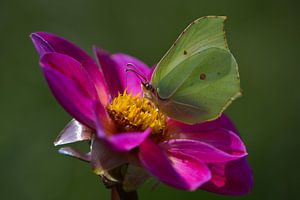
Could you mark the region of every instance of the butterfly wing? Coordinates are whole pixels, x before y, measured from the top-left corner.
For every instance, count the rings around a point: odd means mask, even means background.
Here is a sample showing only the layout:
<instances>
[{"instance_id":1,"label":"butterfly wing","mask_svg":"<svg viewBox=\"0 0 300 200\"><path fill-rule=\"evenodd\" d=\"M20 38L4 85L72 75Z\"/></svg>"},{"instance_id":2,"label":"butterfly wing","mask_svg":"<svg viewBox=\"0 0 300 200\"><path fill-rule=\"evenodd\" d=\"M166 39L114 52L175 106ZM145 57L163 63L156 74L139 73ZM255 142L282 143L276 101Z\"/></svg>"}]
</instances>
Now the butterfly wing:
<instances>
[{"instance_id":1,"label":"butterfly wing","mask_svg":"<svg viewBox=\"0 0 300 200\"><path fill-rule=\"evenodd\" d=\"M225 36L223 29L223 24L226 17L205 17L197 20L190 24L179 37L171 48L158 64L151 80L153 85L156 89L159 97L158 103L160 107L168 116L181 121L192 124L213 119L219 116L224 109L228 106L233 99L240 95L240 90L237 63L227 47Z\"/></svg>"}]
</instances>

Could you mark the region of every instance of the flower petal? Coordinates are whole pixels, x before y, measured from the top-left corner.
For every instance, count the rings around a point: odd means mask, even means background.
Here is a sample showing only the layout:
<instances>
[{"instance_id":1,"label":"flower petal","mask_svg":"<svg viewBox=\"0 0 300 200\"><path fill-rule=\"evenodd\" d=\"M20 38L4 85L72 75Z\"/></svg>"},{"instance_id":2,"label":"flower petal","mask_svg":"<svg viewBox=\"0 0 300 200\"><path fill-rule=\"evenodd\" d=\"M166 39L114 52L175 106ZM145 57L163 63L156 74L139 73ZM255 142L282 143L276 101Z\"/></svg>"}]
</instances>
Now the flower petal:
<instances>
[{"instance_id":1,"label":"flower petal","mask_svg":"<svg viewBox=\"0 0 300 200\"><path fill-rule=\"evenodd\" d=\"M206 132L218 129L223 128L230 130L234 132L237 132L237 130L229 118L224 114L223 113L220 117L214 120L196 124L192 125L190 125L171 119L169 119L168 124L168 128L169 126L171 131L175 133L182 130L189 130L189 132L193 132L197 133L202 132ZM180 127L180 129L177 128Z\"/></svg>"},{"instance_id":2,"label":"flower petal","mask_svg":"<svg viewBox=\"0 0 300 200\"><path fill-rule=\"evenodd\" d=\"M149 72L150 74L150 68L144 63L136 58L133 57L126 54L119 53L115 54L114 54L110 57L113 59L117 66L117 68L119 72L120 79L122 83L123 87L128 89L128 91L132 91L134 95L142 92L141 87L141 81L136 74L135 74L131 72L126 72L126 69L130 68L126 64L130 63L135 65L137 70L140 71L147 79Z\"/></svg>"},{"instance_id":3,"label":"flower petal","mask_svg":"<svg viewBox=\"0 0 300 200\"><path fill-rule=\"evenodd\" d=\"M83 161L89 162L91 159L91 157L90 153L83 153L73 148L69 147L64 147L59 149L59 153L67 156L73 157L79 159Z\"/></svg>"},{"instance_id":4,"label":"flower petal","mask_svg":"<svg viewBox=\"0 0 300 200\"><path fill-rule=\"evenodd\" d=\"M172 120L168 120L168 130L173 136L173 138L184 139L196 140L205 143L214 147L228 154L237 158L247 155L246 147L240 137L239 138L238 133L225 128L230 128L234 130L233 126L228 126L227 121L224 125L223 121L223 117L215 121L197 124L193 125L189 125L179 122Z\"/></svg>"},{"instance_id":5,"label":"flower petal","mask_svg":"<svg viewBox=\"0 0 300 200\"><path fill-rule=\"evenodd\" d=\"M105 141L95 138L92 140L91 149L91 164L96 174L101 175L106 175L106 173L110 170L115 168L127 162L127 156L125 153L114 151Z\"/></svg>"},{"instance_id":6,"label":"flower petal","mask_svg":"<svg viewBox=\"0 0 300 200\"><path fill-rule=\"evenodd\" d=\"M92 128L95 127L95 120L93 110L93 96L92 87L88 86L89 84L89 80L82 69L80 63L72 59L67 59L67 56L60 57L56 54L50 53L52 54L45 54L42 58L40 63L45 76L49 86L52 92L58 101L64 108L68 112L77 120L82 123ZM62 65L71 70L68 70L68 75L56 70L61 68L61 64Z\"/></svg>"},{"instance_id":7,"label":"flower petal","mask_svg":"<svg viewBox=\"0 0 300 200\"><path fill-rule=\"evenodd\" d=\"M88 97L88 98L95 99L97 98L95 88L89 77L88 73L83 69L81 64L76 60L66 55L57 53L46 53L41 59L40 63L42 67L46 66L52 68L61 73L68 78L74 81L74 82L84 95Z\"/></svg>"},{"instance_id":8,"label":"flower petal","mask_svg":"<svg viewBox=\"0 0 300 200\"><path fill-rule=\"evenodd\" d=\"M198 159L202 162L206 163L225 162L234 160L238 159L247 155L246 152L239 152L234 154L230 154L218 149L211 145L210 144L195 140L185 139L173 139L168 141L161 144L168 152L176 154L181 154L189 156Z\"/></svg>"},{"instance_id":9,"label":"flower petal","mask_svg":"<svg viewBox=\"0 0 300 200\"><path fill-rule=\"evenodd\" d=\"M125 89L120 77L124 76L123 75L119 73L125 73L125 70L124 72L120 70L118 65L112 60L110 54L106 51L104 49L100 49L100 48L95 47L93 48L101 68L107 83L111 83L108 85L110 92L113 97L117 96L119 92L122 93Z\"/></svg>"},{"instance_id":10,"label":"flower petal","mask_svg":"<svg viewBox=\"0 0 300 200\"><path fill-rule=\"evenodd\" d=\"M121 151L129 151L137 147L149 136L151 132L151 128L146 129L145 131L129 132L116 132L115 128L112 123L111 119L108 117L103 117L108 114L100 114L98 113L103 113L103 109L104 109L99 102L95 102L95 110L97 134L98 138L104 139L106 141L116 150Z\"/></svg>"},{"instance_id":11,"label":"flower petal","mask_svg":"<svg viewBox=\"0 0 300 200\"><path fill-rule=\"evenodd\" d=\"M37 32L31 34L32 40L40 56L42 56L47 53L51 52L55 52L67 55L71 57L80 62L87 72L95 85L96 90L99 97L101 101L104 105L107 105L109 98L107 87L103 75L95 61L86 53L74 44L64 39L53 34L48 33L44 32Z\"/></svg>"},{"instance_id":12,"label":"flower petal","mask_svg":"<svg viewBox=\"0 0 300 200\"><path fill-rule=\"evenodd\" d=\"M161 147L155 144L151 140L146 140L141 144L140 148L139 157L144 166L148 169L151 174L157 177L160 181L164 182L169 185L179 189L192 190L196 189L206 182L211 179L211 174L209 168L205 164L194 158L183 155L169 154L167 155Z\"/></svg>"},{"instance_id":13,"label":"flower petal","mask_svg":"<svg viewBox=\"0 0 300 200\"><path fill-rule=\"evenodd\" d=\"M137 147L150 135L151 131L151 129L149 128L142 132L130 132L116 133L109 136L105 138L112 146L115 149L119 151L129 151Z\"/></svg>"},{"instance_id":14,"label":"flower petal","mask_svg":"<svg viewBox=\"0 0 300 200\"><path fill-rule=\"evenodd\" d=\"M55 146L67 144L80 141L87 140L91 140L92 136L92 130L86 126L82 124L74 119L72 119L67 125L60 133L58 137L56 139L54 143Z\"/></svg>"},{"instance_id":15,"label":"flower petal","mask_svg":"<svg viewBox=\"0 0 300 200\"><path fill-rule=\"evenodd\" d=\"M211 165L211 169L212 173L212 177L211 181L203 185L202 188L208 191L220 194L227 195L243 195L248 193L252 190L253 184L253 177L252 172L245 158L241 158L241 159L225 163Z\"/></svg>"}]
</instances>

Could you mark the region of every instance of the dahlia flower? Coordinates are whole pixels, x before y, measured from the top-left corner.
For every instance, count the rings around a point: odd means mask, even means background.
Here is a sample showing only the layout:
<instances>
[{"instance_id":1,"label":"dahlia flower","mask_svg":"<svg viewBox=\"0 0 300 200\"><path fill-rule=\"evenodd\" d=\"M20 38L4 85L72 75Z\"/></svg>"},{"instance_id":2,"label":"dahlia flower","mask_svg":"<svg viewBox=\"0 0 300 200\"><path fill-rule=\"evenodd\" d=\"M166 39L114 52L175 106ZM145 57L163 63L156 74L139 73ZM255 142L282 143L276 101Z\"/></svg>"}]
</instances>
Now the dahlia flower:
<instances>
[{"instance_id":1,"label":"dahlia flower","mask_svg":"<svg viewBox=\"0 0 300 200\"><path fill-rule=\"evenodd\" d=\"M63 154L75 157L90 163L95 173L101 177L105 185L122 198L133 199L137 198L135 190L148 179L152 177L174 188L192 191L202 189L216 193L227 195L242 195L248 193L252 187L252 173L246 159L247 151L245 146L233 124L228 117L224 115L213 121L191 125L176 121L162 113L151 101L144 97L139 78L133 73L126 73L128 62L133 65L150 80L154 67L150 68L143 62L131 56L121 53L111 54L104 50L95 47L94 51L97 58L97 63L88 54L72 43L62 38L52 34L43 32L31 33L32 40L40 56L40 64L42 71L53 94L64 109L74 118L63 130L55 141L54 145L62 145L85 140L90 140L90 151L86 153L81 152L71 147L63 147L58 151Z\"/></svg>"}]
</instances>

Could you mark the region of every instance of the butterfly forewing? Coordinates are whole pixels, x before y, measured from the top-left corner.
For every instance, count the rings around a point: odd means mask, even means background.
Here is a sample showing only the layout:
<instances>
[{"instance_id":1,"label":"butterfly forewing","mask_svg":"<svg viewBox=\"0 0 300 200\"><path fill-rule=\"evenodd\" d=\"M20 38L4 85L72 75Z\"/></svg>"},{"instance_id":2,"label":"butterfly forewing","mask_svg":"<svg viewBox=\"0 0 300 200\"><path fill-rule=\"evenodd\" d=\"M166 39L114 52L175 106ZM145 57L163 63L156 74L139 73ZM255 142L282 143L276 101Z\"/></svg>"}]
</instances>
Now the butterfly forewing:
<instances>
[{"instance_id":1,"label":"butterfly forewing","mask_svg":"<svg viewBox=\"0 0 300 200\"><path fill-rule=\"evenodd\" d=\"M224 27L224 22L227 18L223 16L209 16L207 17L199 18L190 24L181 34L169 50L160 61L157 66L151 80L154 87L157 87L158 82L181 62L187 58L199 52L211 47L216 47L226 49L227 47L227 43L225 38Z\"/></svg>"}]
</instances>

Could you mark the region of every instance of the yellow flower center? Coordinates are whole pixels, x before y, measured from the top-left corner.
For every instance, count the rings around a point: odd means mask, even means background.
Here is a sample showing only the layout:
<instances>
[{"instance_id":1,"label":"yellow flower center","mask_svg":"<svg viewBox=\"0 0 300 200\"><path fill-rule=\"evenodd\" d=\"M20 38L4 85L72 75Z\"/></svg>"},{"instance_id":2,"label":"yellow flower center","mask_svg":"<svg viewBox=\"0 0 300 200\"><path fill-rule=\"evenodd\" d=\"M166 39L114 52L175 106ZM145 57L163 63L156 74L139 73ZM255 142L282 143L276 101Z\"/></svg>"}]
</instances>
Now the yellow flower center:
<instances>
[{"instance_id":1,"label":"yellow flower center","mask_svg":"<svg viewBox=\"0 0 300 200\"><path fill-rule=\"evenodd\" d=\"M166 126L166 117L152 102L145 98L141 98L139 94L134 96L131 94L133 93L127 94L126 89L123 94L120 94L116 97L113 100L109 105L107 109L110 116L120 129L127 131L142 131L150 127L152 129L152 133L162 133Z\"/></svg>"}]
</instances>

